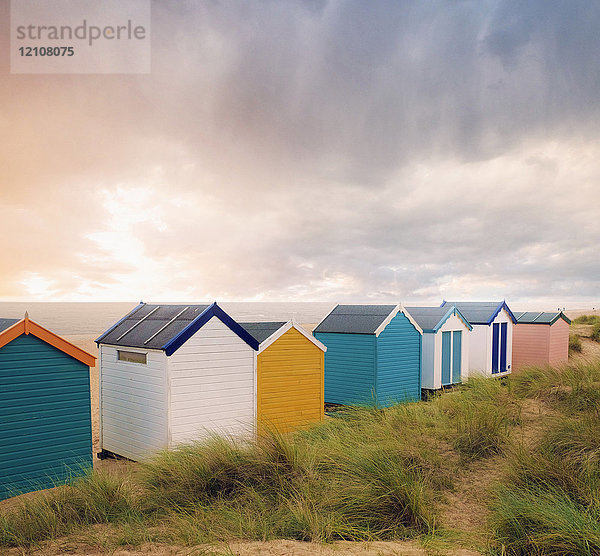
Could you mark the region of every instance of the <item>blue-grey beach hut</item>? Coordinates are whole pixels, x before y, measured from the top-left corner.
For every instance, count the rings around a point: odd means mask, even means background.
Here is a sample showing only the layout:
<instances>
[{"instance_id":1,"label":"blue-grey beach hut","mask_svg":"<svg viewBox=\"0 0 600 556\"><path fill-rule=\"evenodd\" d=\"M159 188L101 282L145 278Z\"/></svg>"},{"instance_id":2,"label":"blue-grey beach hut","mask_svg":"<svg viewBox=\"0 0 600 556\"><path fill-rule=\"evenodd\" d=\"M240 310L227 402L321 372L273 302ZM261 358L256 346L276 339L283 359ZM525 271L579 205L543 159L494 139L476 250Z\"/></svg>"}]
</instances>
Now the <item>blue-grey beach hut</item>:
<instances>
[{"instance_id":1,"label":"blue-grey beach hut","mask_svg":"<svg viewBox=\"0 0 600 556\"><path fill-rule=\"evenodd\" d=\"M52 487L74 475L80 474L92 466L92 439L89 370L95 363L95 357L33 322L26 315L23 320L0 319L0 499L24 492Z\"/></svg>"},{"instance_id":2,"label":"blue-grey beach hut","mask_svg":"<svg viewBox=\"0 0 600 556\"><path fill-rule=\"evenodd\" d=\"M400 402L418 400L421 394L421 341L422 331L414 319L399 305L337 305L314 329L314 336L328 348L325 354L325 402L337 404L364 404L387 406Z\"/></svg>"},{"instance_id":3,"label":"blue-grey beach hut","mask_svg":"<svg viewBox=\"0 0 600 556\"><path fill-rule=\"evenodd\" d=\"M422 346L422 359L421 380L423 389L436 390L446 386L460 383L468 377L469 353L469 334L473 327L456 307L447 305L442 307L407 307L406 309L419 325L423 331Z\"/></svg>"}]
</instances>

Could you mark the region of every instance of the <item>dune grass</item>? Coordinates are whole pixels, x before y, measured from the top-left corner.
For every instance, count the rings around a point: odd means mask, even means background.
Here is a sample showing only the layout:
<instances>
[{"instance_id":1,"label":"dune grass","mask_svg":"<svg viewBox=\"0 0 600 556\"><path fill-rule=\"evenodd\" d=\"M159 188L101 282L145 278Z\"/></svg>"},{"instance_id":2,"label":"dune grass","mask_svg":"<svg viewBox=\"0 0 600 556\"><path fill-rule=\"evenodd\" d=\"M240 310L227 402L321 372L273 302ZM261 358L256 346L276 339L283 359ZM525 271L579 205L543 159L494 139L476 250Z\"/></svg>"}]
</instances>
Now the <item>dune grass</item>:
<instances>
[{"instance_id":1,"label":"dune grass","mask_svg":"<svg viewBox=\"0 0 600 556\"><path fill-rule=\"evenodd\" d=\"M570 333L569 338L569 355L576 353L581 353L583 348L580 335L576 333Z\"/></svg>"},{"instance_id":2,"label":"dune grass","mask_svg":"<svg viewBox=\"0 0 600 556\"><path fill-rule=\"evenodd\" d=\"M26 546L76 532L98 523L110 524L118 538L144 539L151 528L153 537L167 542L189 544L237 539L261 540L283 538L317 541L401 539L434 534L439 527L439 508L445 492L451 487L464 458L482 457L498 449L510 420L503 408L499 421L489 419L490 410L508 391L496 381L474 380L464 387L426 403L414 403L382 409L363 407L345 408L318 426L288 436L271 431L256 439L243 441L214 436L204 441L157 454L152 460L138 465L135 477L94 473L68 486L27 497L0 518L0 546Z\"/></svg>"},{"instance_id":3,"label":"dune grass","mask_svg":"<svg viewBox=\"0 0 600 556\"><path fill-rule=\"evenodd\" d=\"M237 538L264 540L278 538L318 541L404 538L434 531L436 524L435 500L437 491L448 486L450 479L438 449L441 444L431 437L409 441L406 431L415 424L414 417L429 421L418 410L399 408L384 410L357 408L349 409L322 425L295 435L282 435L272 431L253 443L239 443L232 439L213 438L203 444L187 446L161 454L143 466L142 480L148 491L147 498L154 508L168 514L172 530L185 532L184 542L207 542ZM407 427L402 435L402 423Z\"/></svg>"},{"instance_id":4,"label":"dune grass","mask_svg":"<svg viewBox=\"0 0 600 556\"><path fill-rule=\"evenodd\" d=\"M98 523L110 524L115 531L116 543L151 538L178 544L210 543L235 539L266 540L280 538L327 542L335 540L382 540L432 536L439 528L439 507L463 464L499 452L506 441L509 428L518 422L518 403L509 400L509 390L498 381L475 378L467 384L426 403L403 404L388 408L346 407L318 426L293 434L282 435L273 430L252 441L213 436L202 442L159 453L152 460L138 465L135 478L95 473L73 484L26 499L0 519L0 546L26 546L81 530Z\"/></svg>"},{"instance_id":5,"label":"dune grass","mask_svg":"<svg viewBox=\"0 0 600 556\"><path fill-rule=\"evenodd\" d=\"M600 323L600 315L582 315L572 320L574 321L571 321L575 324L595 324Z\"/></svg>"},{"instance_id":6,"label":"dune grass","mask_svg":"<svg viewBox=\"0 0 600 556\"><path fill-rule=\"evenodd\" d=\"M82 527L102 523L119 523L134 522L140 519L142 514L135 488L129 476L98 472L93 472L84 477L76 479L70 486L63 486L31 496L27 496L11 511L0 516L0 546L28 546L43 540L52 539L66 535Z\"/></svg>"},{"instance_id":7,"label":"dune grass","mask_svg":"<svg viewBox=\"0 0 600 556\"><path fill-rule=\"evenodd\" d=\"M585 555L590 556L600 554L600 514L594 509L589 509L573 500L568 494L551 485L529 486L517 488L503 488L499 490L492 506L493 512L492 524L498 542L502 548L501 553L515 555Z\"/></svg>"},{"instance_id":8,"label":"dune grass","mask_svg":"<svg viewBox=\"0 0 600 556\"><path fill-rule=\"evenodd\" d=\"M592 362L586 361L572 363L558 367L528 367L523 369L511 378L510 387L514 395L518 398L534 398L542 400L555 408L567 413L589 410L598 413L600 409L600 359Z\"/></svg>"},{"instance_id":9,"label":"dune grass","mask_svg":"<svg viewBox=\"0 0 600 556\"><path fill-rule=\"evenodd\" d=\"M489 530L494 541L489 550L507 554L600 554L600 363L583 362L558 368L532 366L503 381L473 377L467 384L433 397L430 401L382 408L346 407L320 425L290 435L269 431L257 439L238 440L214 436L201 442L157 454L152 460L135 465L135 475L96 472L67 486L22 498L0 516L0 547L27 547L70 534L93 539L98 523L108 529L107 547L151 541L187 545L235 540L268 540L281 538L323 542L338 540L366 541L411 538L431 539L446 535L441 520L444 499L466 468L476 471L479 459L492 457L505 468L491 500ZM527 398L549 409L533 439L510 434L523 423L521 409Z\"/></svg>"},{"instance_id":10,"label":"dune grass","mask_svg":"<svg viewBox=\"0 0 600 556\"><path fill-rule=\"evenodd\" d=\"M499 453L508 439L510 428L519 423L520 404L511 398L507 389L503 385L501 381L482 377L472 377L461 391L450 393L439 398L438 402L448 417L450 430L448 436L454 447L465 459L477 459Z\"/></svg>"},{"instance_id":11,"label":"dune grass","mask_svg":"<svg viewBox=\"0 0 600 556\"><path fill-rule=\"evenodd\" d=\"M600 407L600 362L569 364L560 368L542 367L523 369L521 373L512 377L510 388L515 397L537 399L551 408L553 413L544 420L544 428L532 442L513 444L506 449L507 457L504 476L494 495L491 505L491 526L499 553L519 555L532 554L575 554L590 555L600 553L600 422L598 418Z\"/></svg>"}]
</instances>

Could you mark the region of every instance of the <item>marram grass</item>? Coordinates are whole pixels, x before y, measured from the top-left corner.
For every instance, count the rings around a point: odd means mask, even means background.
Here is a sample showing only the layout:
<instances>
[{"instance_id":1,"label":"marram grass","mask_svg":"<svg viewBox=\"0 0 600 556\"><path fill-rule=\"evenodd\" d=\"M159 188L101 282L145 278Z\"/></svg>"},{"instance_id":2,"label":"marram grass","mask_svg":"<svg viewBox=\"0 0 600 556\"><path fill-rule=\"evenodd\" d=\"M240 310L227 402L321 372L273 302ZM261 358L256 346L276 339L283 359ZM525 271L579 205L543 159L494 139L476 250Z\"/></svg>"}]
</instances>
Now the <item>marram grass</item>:
<instances>
[{"instance_id":1,"label":"marram grass","mask_svg":"<svg viewBox=\"0 0 600 556\"><path fill-rule=\"evenodd\" d=\"M554 412L544 419L543 428L535 438L526 443L514 444L508 449L504 476L492 498L490 524L498 553L517 555L561 555L572 554L591 555L600 554L600 422L598 418L598 378L600 367L597 363L580 364L555 369L547 368L529 368L513 378L512 391L516 396L535 398L551 406Z\"/></svg>"},{"instance_id":2,"label":"marram grass","mask_svg":"<svg viewBox=\"0 0 600 556\"><path fill-rule=\"evenodd\" d=\"M52 539L68 534L82 527L100 523L119 522L124 523L139 518L141 514L137 495L131 479L127 476L119 475L96 471L74 481L71 486L61 486L54 489L27 496L16 505L12 510L0 515L0 546L27 546L43 540Z\"/></svg>"},{"instance_id":3,"label":"marram grass","mask_svg":"<svg viewBox=\"0 0 600 556\"><path fill-rule=\"evenodd\" d=\"M598 521L600 482L600 430L597 417L596 388L600 378L600 364L590 363L556 369L530 369L508 379L508 387L497 380L472 378L466 385L435 397L430 402L401 405L385 409L348 408L319 425L295 434L268 433L253 442L217 437L159 454L150 461L136 465L136 475L116 475L96 472L70 485L22 498L0 516L0 547L28 546L67 535L93 538L92 525L103 524L114 533L109 546L149 541L191 545L241 539L267 540L281 538L327 542L339 539L360 541L411 538L432 538L441 527L441 504L463 467L477 465L477 459L496 455L505 465L505 473L492 501L490 529L496 547L508 554L598 554ZM520 407L525 398L533 398L551 406L553 416L530 444L514 445L510 432L521 423Z\"/></svg>"}]
</instances>

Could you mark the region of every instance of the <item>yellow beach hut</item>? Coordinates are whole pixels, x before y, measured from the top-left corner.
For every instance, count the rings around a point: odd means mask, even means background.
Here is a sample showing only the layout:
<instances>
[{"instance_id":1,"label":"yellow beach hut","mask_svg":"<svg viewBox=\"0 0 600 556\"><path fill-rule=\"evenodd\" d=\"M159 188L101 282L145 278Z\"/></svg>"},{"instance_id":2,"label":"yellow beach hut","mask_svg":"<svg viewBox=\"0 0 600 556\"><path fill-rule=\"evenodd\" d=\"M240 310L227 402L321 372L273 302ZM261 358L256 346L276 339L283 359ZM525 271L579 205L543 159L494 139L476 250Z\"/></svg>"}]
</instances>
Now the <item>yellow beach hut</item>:
<instances>
[{"instance_id":1,"label":"yellow beach hut","mask_svg":"<svg viewBox=\"0 0 600 556\"><path fill-rule=\"evenodd\" d=\"M259 342L256 358L256 378L257 382L256 419L258 429L272 428L284 433L324 420L324 354L327 348L302 327L293 321L287 322L253 322L239 323L243 328Z\"/></svg>"}]
</instances>

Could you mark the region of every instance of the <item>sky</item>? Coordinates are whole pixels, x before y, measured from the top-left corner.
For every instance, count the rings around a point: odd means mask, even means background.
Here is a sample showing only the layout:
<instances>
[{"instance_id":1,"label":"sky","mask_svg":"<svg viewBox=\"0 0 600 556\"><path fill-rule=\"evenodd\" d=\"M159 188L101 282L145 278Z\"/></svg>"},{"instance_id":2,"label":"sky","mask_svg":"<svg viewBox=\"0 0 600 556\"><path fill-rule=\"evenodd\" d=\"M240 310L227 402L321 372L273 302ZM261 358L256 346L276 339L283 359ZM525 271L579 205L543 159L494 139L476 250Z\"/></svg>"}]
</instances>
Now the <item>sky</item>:
<instances>
[{"instance_id":1,"label":"sky","mask_svg":"<svg viewBox=\"0 0 600 556\"><path fill-rule=\"evenodd\" d=\"M0 301L277 301L392 302L438 304L443 299L508 301L542 308L600 305L600 2L571 0L486 1L274 0L153 2L151 32L152 73L145 75L11 75L8 54L9 2L0 2Z\"/></svg>"}]
</instances>

